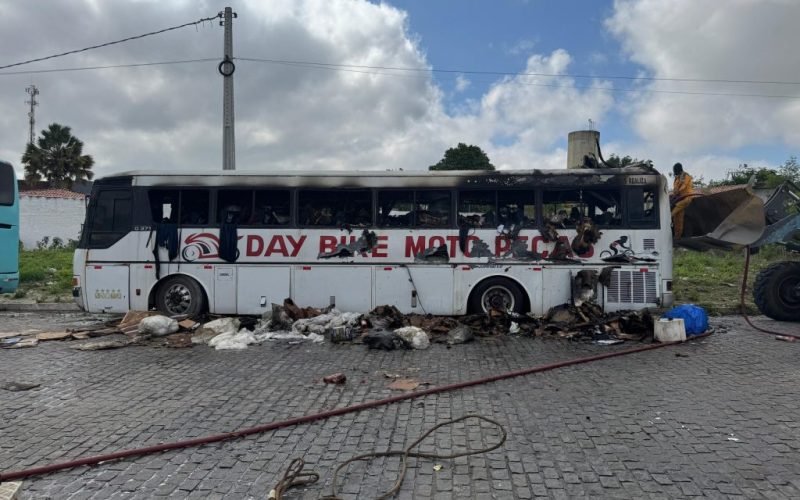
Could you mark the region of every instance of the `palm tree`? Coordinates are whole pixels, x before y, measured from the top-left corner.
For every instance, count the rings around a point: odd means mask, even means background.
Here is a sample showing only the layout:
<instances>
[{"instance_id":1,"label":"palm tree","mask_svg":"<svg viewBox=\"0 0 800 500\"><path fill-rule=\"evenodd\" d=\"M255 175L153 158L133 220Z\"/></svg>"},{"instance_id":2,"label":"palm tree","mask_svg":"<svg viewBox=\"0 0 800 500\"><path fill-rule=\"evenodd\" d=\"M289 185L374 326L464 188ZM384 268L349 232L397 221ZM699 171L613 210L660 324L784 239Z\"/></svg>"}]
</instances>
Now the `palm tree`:
<instances>
[{"instance_id":1,"label":"palm tree","mask_svg":"<svg viewBox=\"0 0 800 500\"><path fill-rule=\"evenodd\" d=\"M95 162L90 155L82 155L83 142L72 135L70 127L54 123L41 132L41 136L36 140L37 144L29 143L22 157L22 162L25 166L25 179L30 182L36 182L47 179L51 187L69 187L77 180L91 180L94 175L91 168Z\"/></svg>"}]
</instances>

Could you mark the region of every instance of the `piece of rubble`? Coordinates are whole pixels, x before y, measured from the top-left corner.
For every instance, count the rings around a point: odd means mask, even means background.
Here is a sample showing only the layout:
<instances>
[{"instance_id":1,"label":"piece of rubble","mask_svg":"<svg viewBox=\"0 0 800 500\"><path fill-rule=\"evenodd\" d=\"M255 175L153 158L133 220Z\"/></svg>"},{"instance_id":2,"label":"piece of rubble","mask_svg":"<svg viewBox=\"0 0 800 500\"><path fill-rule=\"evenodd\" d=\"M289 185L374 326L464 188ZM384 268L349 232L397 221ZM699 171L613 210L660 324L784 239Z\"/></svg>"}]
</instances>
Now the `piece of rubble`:
<instances>
[{"instance_id":1,"label":"piece of rubble","mask_svg":"<svg viewBox=\"0 0 800 500\"><path fill-rule=\"evenodd\" d=\"M188 333L178 333L169 335L165 338L166 342L166 346L172 348L183 348L192 347L193 343L192 335Z\"/></svg>"},{"instance_id":2,"label":"piece of rubble","mask_svg":"<svg viewBox=\"0 0 800 500\"><path fill-rule=\"evenodd\" d=\"M0 383L0 389L2 389L14 392L25 391L40 387L41 384L35 383L30 383L22 382L13 381L7 382Z\"/></svg>"},{"instance_id":3,"label":"piece of rubble","mask_svg":"<svg viewBox=\"0 0 800 500\"><path fill-rule=\"evenodd\" d=\"M180 327L186 330L193 331L198 328L200 327L200 323L190 319L184 319L186 320L179 321L178 324Z\"/></svg>"},{"instance_id":4,"label":"piece of rubble","mask_svg":"<svg viewBox=\"0 0 800 500\"><path fill-rule=\"evenodd\" d=\"M16 342L9 345L2 346L7 349L14 349L34 347L38 345L38 338L31 336L33 337L25 337L21 338Z\"/></svg>"},{"instance_id":5,"label":"piece of rubble","mask_svg":"<svg viewBox=\"0 0 800 500\"><path fill-rule=\"evenodd\" d=\"M232 332L228 331L220 334L211 339L208 343L209 346L213 347L217 350L239 350L246 349L248 345L256 343L257 341L253 333L245 329L242 329L237 332Z\"/></svg>"},{"instance_id":6,"label":"piece of rubble","mask_svg":"<svg viewBox=\"0 0 800 500\"><path fill-rule=\"evenodd\" d=\"M391 351L397 349L410 349L411 347L408 343L393 332L389 331L381 330L379 331L373 331L368 333L362 338L362 342L367 345L369 349L375 349Z\"/></svg>"},{"instance_id":7,"label":"piece of rubble","mask_svg":"<svg viewBox=\"0 0 800 500\"><path fill-rule=\"evenodd\" d=\"M325 383L334 384L344 384L346 381L346 376L342 373L335 373L324 377L323 380Z\"/></svg>"},{"instance_id":8,"label":"piece of rubble","mask_svg":"<svg viewBox=\"0 0 800 500\"><path fill-rule=\"evenodd\" d=\"M72 333L64 331L66 332L42 332L36 334L36 338L40 341L63 340L72 336Z\"/></svg>"},{"instance_id":9,"label":"piece of rubble","mask_svg":"<svg viewBox=\"0 0 800 500\"><path fill-rule=\"evenodd\" d=\"M90 351L112 349L124 347L129 345L133 342L129 338L122 336L120 337L107 337L100 339L92 340L73 347L75 349L85 351Z\"/></svg>"},{"instance_id":10,"label":"piece of rubble","mask_svg":"<svg viewBox=\"0 0 800 500\"><path fill-rule=\"evenodd\" d=\"M389 384L388 388L393 390L410 391L415 389L421 385L419 381L415 379L398 379Z\"/></svg>"},{"instance_id":11,"label":"piece of rubble","mask_svg":"<svg viewBox=\"0 0 800 500\"><path fill-rule=\"evenodd\" d=\"M191 338L193 344L206 344L213 338L219 334L211 329L201 327L192 332Z\"/></svg>"},{"instance_id":12,"label":"piece of rubble","mask_svg":"<svg viewBox=\"0 0 800 500\"><path fill-rule=\"evenodd\" d=\"M447 343L453 345L458 344L462 344L470 341L474 339L474 336L471 328L465 325L460 325L448 331L447 338Z\"/></svg>"},{"instance_id":13,"label":"piece of rubble","mask_svg":"<svg viewBox=\"0 0 800 500\"><path fill-rule=\"evenodd\" d=\"M225 333L234 333L238 331L240 327L240 323L238 318L224 317L205 323L202 328L213 331L217 335Z\"/></svg>"},{"instance_id":14,"label":"piece of rubble","mask_svg":"<svg viewBox=\"0 0 800 500\"><path fill-rule=\"evenodd\" d=\"M292 330L305 335L314 334L323 336L334 328L339 327L356 328L360 323L361 314L357 313L343 313L334 309L326 313L314 317L299 319L292 324Z\"/></svg>"},{"instance_id":15,"label":"piece of rubble","mask_svg":"<svg viewBox=\"0 0 800 500\"><path fill-rule=\"evenodd\" d=\"M153 311L143 311L129 310L125 315L117 326L117 328L122 329L131 326L137 326L145 318L158 315L160 313Z\"/></svg>"},{"instance_id":16,"label":"piece of rubble","mask_svg":"<svg viewBox=\"0 0 800 500\"><path fill-rule=\"evenodd\" d=\"M11 336L0 339L0 347L4 348L8 348L22 340L24 338L21 336L16 336L16 333L15 336Z\"/></svg>"},{"instance_id":17,"label":"piece of rubble","mask_svg":"<svg viewBox=\"0 0 800 500\"><path fill-rule=\"evenodd\" d=\"M420 328L412 326L405 327L394 330L395 334L409 344L413 349L427 349L430 345L430 340L428 334Z\"/></svg>"},{"instance_id":18,"label":"piece of rubble","mask_svg":"<svg viewBox=\"0 0 800 500\"><path fill-rule=\"evenodd\" d=\"M177 320L164 316L157 315L144 318L139 322L138 330L141 334L157 336L165 336L169 334L177 332L179 328Z\"/></svg>"},{"instance_id":19,"label":"piece of rubble","mask_svg":"<svg viewBox=\"0 0 800 500\"><path fill-rule=\"evenodd\" d=\"M89 338L89 332L81 331L77 332L75 332L71 333L71 337L75 340L84 340Z\"/></svg>"}]
</instances>

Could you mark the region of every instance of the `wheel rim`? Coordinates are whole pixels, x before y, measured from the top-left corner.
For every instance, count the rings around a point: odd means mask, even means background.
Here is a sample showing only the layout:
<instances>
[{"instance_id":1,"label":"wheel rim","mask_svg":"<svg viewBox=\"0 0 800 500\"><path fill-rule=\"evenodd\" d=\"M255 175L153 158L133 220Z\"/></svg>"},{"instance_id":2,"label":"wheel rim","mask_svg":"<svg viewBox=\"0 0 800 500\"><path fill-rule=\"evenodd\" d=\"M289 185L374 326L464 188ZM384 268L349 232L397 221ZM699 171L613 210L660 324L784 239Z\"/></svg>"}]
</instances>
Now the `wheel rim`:
<instances>
[{"instance_id":1,"label":"wheel rim","mask_svg":"<svg viewBox=\"0 0 800 500\"><path fill-rule=\"evenodd\" d=\"M193 302L192 292L183 284L176 283L170 286L165 293L165 307L170 314L184 314L189 310Z\"/></svg>"},{"instance_id":2,"label":"wheel rim","mask_svg":"<svg viewBox=\"0 0 800 500\"><path fill-rule=\"evenodd\" d=\"M507 287L500 285L496 285L487 289L482 295L481 302L484 312L488 312L492 309L496 309L504 311L513 310L515 305L515 301L513 293Z\"/></svg>"},{"instance_id":3,"label":"wheel rim","mask_svg":"<svg viewBox=\"0 0 800 500\"><path fill-rule=\"evenodd\" d=\"M800 307L800 278L794 277L788 277L782 280L778 286L778 297L783 306L789 308L795 308Z\"/></svg>"}]
</instances>

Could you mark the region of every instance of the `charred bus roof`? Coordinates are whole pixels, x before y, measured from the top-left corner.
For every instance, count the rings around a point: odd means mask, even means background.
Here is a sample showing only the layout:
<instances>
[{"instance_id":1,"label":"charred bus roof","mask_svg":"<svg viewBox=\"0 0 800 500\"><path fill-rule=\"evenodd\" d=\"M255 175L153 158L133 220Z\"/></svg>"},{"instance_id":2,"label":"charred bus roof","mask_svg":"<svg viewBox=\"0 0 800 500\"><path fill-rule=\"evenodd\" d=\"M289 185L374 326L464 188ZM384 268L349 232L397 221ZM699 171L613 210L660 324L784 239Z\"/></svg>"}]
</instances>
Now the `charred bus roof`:
<instances>
[{"instance_id":1,"label":"charred bus roof","mask_svg":"<svg viewBox=\"0 0 800 500\"><path fill-rule=\"evenodd\" d=\"M126 185L156 187L180 186L191 187L236 187L337 188L464 188L473 189L507 187L559 187L596 186L659 185L663 177L654 167L644 164L620 168L544 170L462 171L269 171L262 172L250 171L129 171L99 179L97 183L103 185Z\"/></svg>"}]
</instances>

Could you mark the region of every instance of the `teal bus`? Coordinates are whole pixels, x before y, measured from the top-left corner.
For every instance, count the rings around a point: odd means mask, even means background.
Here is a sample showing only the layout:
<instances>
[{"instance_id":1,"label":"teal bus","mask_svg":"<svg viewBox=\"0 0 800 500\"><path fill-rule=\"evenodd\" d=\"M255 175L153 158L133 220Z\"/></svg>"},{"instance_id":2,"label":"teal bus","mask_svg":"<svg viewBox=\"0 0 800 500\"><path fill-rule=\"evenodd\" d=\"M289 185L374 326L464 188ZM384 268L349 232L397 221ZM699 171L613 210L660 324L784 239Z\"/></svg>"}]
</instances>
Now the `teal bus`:
<instances>
[{"instance_id":1,"label":"teal bus","mask_svg":"<svg viewBox=\"0 0 800 500\"><path fill-rule=\"evenodd\" d=\"M19 195L15 172L13 166L6 162L0 161L0 293L10 293L16 291L19 281Z\"/></svg>"}]
</instances>

